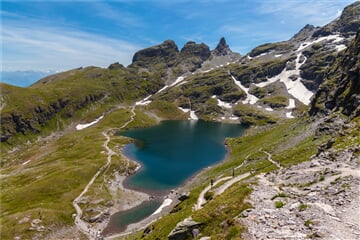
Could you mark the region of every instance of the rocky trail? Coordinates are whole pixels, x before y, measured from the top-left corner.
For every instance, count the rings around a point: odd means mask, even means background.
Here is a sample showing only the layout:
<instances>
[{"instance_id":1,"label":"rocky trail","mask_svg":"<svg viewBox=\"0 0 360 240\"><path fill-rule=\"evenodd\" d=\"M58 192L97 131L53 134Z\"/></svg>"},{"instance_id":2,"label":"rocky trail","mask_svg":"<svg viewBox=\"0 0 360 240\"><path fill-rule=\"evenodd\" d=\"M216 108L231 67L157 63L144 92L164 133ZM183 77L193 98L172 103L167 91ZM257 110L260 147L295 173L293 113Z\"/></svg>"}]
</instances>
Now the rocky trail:
<instances>
[{"instance_id":1,"label":"rocky trail","mask_svg":"<svg viewBox=\"0 0 360 240\"><path fill-rule=\"evenodd\" d=\"M101 232L95 229L92 229L92 226L87 222L81 219L83 212L81 208L79 207L79 203L83 197L88 191L89 189L100 174L108 169L111 163L112 156L117 154L111 149L108 145L111 139L110 134L116 129L110 129L101 133L106 139L103 145L106 150L107 156L107 160L106 164L99 168L99 169L91 179L84 189L77 198L73 201L73 205L76 210L76 215L74 219L74 222L78 229L86 235L90 239L95 239L100 236ZM122 125L119 129L122 129L129 125L134 119L136 115L135 110L135 104L131 108L131 115L129 120ZM127 161L127 167L129 164Z\"/></svg>"},{"instance_id":2,"label":"rocky trail","mask_svg":"<svg viewBox=\"0 0 360 240\"><path fill-rule=\"evenodd\" d=\"M268 156L268 160L275 165L280 169L283 167L281 166L280 163L277 162L272 159L272 154L269 153L265 151L260 149L260 150Z\"/></svg>"},{"instance_id":3,"label":"rocky trail","mask_svg":"<svg viewBox=\"0 0 360 240\"><path fill-rule=\"evenodd\" d=\"M213 187L211 186L215 186L219 183L223 181L226 181L233 178L230 176L226 176L228 177L224 177L217 180L203 189L203 190L200 194L197 201L196 205L194 206L194 210L198 210L202 208L202 206L206 203L205 194Z\"/></svg>"},{"instance_id":4,"label":"rocky trail","mask_svg":"<svg viewBox=\"0 0 360 240\"><path fill-rule=\"evenodd\" d=\"M360 223L359 218L360 204L359 189L360 183L359 158L350 151L346 150L336 154L329 152L313 157L311 161L302 163L288 168L283 168L274 172L263 174L257 176L258 182L254 189L249 200L253 207L245 211L237 220L247 227L247 232L242 236L246 239L309 239L313 238L330 239L360 239Z\"/></svg>"}]
</instances>

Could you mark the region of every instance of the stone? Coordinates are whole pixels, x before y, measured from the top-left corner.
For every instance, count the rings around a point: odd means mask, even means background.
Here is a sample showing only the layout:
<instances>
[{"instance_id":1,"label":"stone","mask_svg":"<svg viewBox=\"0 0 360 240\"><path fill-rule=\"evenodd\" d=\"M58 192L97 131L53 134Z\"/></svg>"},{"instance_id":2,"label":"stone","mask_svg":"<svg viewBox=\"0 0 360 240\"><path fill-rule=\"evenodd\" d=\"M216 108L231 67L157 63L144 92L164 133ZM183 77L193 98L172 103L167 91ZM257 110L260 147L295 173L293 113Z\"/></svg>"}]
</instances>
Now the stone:
<instances>
[{"instance_id":1,"label":"stone","mask_svg":"<svg viewBox=\"0 0 360 240\"><path fill-rule=\"evenodd\" d=\"M191 216L178 223L174 229L172 230L168 236L168 239L171 240L178 240L187 239L192 237L192 231L198 227L202 225L203 224L192 220Z\"/></svg>"},{"instance_id":2,"label":"stone","mask_svg":"<svg viewBox=\"0 0 360 240\"><path fill-rule=\"evenodd\" d=\"M153 225L146 227L143 232L142 237L143 238L149 234L155 229L154 225Z\"/></svg>"}]
</instances>

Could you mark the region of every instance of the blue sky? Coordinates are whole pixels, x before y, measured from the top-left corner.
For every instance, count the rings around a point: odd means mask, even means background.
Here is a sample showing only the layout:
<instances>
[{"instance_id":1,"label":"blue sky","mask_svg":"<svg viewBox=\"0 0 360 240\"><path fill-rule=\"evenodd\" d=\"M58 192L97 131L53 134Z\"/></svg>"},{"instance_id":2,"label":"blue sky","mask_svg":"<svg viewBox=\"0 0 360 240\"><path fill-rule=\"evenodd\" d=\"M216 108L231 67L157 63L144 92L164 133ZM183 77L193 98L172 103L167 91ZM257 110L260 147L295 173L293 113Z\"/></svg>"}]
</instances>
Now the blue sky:
<instances>
[{"instance_id":1,"label":"blue sky","mask_svg":"<svg viewBox=\"0 0 360 240\"><path fill-rule=\"evenodd\" d=\"M116 1L1 1L1 21L2 67L3 71L28 70L44 71L51 70L65 70L88 65L105 67L114 62L119 62L125 65L131 63L132 56L137 50L161 43L168 38L175 41L180 49L188 41L204 42L209 45L211 49L215 48L220 38L225 37L232 50L245 54L257 45L269 42L287 40L305 25L310 24L321 26L329 22L338 16L343 8L354 1L346 0L208 0L164 0L132 1L128 0Z\"/></svg>"}]
</instances>

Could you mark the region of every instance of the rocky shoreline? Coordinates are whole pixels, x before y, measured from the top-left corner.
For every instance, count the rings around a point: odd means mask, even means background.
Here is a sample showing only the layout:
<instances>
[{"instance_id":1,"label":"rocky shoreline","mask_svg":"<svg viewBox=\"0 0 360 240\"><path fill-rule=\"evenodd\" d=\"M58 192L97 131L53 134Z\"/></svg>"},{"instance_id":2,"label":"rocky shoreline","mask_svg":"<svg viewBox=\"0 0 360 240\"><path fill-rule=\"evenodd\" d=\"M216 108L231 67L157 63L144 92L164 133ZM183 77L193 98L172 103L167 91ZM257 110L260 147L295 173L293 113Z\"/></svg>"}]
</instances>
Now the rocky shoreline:
<instances>
[{"instance_id":1,"label":"rocky shoreline","mask_svg":"<svg viewBox=\"0 0 360 240\"><path fill-rule=\"evenodd\" d=\"M110 234L105 236L102 233L107 226L112 215L119 212L129 210L140 205L144 202L152 199L155 197L144 192L129 189L124 186L124 182L127 177L136 173L140 168L140 164L138 163L138 165L134 171L132 171L130 175L122 175L115 171L112 179L107 182L107 187L114 197L117 191L121 191L121 197L112 201L112 204L105 209L103 208L100 214L97 215L89 221L93 224L92 231L98 233L94 237L95 239L99 238L112 239L120 236L124 236L135 232L144 229L152 223L171 211L172 208L181 201L187 198L187 192L183 193L185 186L180 187L170 191L169 194L162 196L156 196L159 198L164 198L162 200L171 199L171 203L163 207L157 214L153 214L138 222L130 224L126 227L126 230L121 233ZM132 160L126 159L129 161L134 161Z\"/></svg>"}]
</instances>

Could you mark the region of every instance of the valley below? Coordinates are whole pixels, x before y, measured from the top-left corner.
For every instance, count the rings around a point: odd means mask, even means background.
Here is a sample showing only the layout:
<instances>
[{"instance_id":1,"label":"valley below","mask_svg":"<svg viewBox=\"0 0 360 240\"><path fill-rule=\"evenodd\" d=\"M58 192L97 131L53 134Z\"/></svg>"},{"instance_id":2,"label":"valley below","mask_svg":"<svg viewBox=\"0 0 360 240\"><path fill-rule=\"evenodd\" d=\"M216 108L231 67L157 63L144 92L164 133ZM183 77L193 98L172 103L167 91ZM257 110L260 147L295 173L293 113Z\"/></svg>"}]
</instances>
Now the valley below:
<instances>
[{"instance_id":1,"label":"valley below","mask_svg":"<svg viewBox=\"0 0 360 240\"><path fill-rule=\"evenodd\" d=\"M115 62L106 68L94 67L82 67L48 76L26 88L1 83L1 157L0 180L1 188L0 239L28 239L167 239L171 240L202 239L360 239L360 22L360 1L346 7L338 18L321 27L307 25L287 41L259 45L244 56L232 51L223 37L212 51L205 43L187 42L180 50L172 39L136 52L129 67Z\"/></svg>"}]
</instances>

